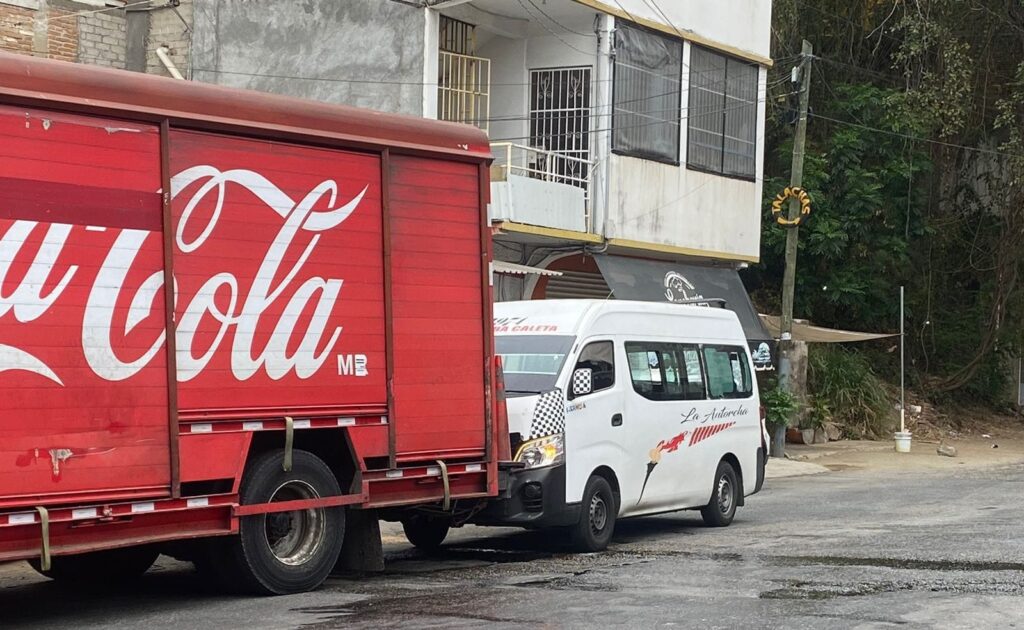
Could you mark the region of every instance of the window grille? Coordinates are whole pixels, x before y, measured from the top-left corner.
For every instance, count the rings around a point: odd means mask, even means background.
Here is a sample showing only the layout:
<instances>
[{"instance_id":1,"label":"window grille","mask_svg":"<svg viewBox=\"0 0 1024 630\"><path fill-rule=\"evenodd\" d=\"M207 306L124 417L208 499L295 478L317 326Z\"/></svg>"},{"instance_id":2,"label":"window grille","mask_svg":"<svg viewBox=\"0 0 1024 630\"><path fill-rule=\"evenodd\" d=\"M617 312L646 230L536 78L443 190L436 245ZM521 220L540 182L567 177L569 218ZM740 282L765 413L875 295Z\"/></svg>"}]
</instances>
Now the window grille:
<instances>
[{"instance_id":1,"label":"window grille","mask_svg":"<svg viewBox=\"0 0 1024 630\"><path fill-rule=\"evenodd\" d=\"M691 46L688 115L688 132L687 163L690 167L715 173L746 178L755 178L756 156L756 130L758 69L756 65L734 59L697 46Z\"/></svg>"},{"instance_id":2,"label":"window grille","mask_svg":"<svg viewBox=\"0 0 1024 630\"><path fill-rule=\"evenodd\" d=\"M590 143L590 113L591 69L586 67L531 70L530 115L530 145L555 155L549 157L537 152L537 160L553 159L551 165L535 164L537 171L560 176L563 182L586 187L589 175ZM558 155L576 159L557 159Z\"/></svg>"},{"instance_id":3,"label":"window grille","mask_svg":"<svg viewBox=\"0 0 1024 630\"><path fill-rule=\"evenodd\" d=\"M438 96L437 111L438 119L475 125L488 132L490 97L490 59L473 56L475 48L474 26L441 15L439 38L438 69Z\"/></svg>"}]
</instances>

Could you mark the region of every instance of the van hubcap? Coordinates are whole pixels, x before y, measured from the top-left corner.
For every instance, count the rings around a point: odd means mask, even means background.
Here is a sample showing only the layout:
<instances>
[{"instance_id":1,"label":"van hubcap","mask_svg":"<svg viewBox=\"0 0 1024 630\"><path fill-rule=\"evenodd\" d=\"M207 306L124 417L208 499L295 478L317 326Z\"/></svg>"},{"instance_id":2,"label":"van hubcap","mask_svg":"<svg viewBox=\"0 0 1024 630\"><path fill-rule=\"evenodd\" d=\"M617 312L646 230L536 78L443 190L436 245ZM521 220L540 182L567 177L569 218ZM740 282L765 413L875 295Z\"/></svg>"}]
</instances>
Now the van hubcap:
<instances>
[{"instance_id":1,"label":"van hubcap","mask_svg":"<svg viewBox=\"0 0 1024 630\"><path fill-rule=\"evenodd\" d=\"M732 485L728 477L724 475L720 479L718 485L718 502L720 510L722 514L728 514L732 508L733 502L733 496Z\"/></svg>"},{"instance_id":2,"label":"van hubcap","mask_svg":"<svg viewBox=\"0 0 1024 630\"><path fill-rule=\"evenodd\" d=\"M592 533L598 535L602 533L606 526L608 517L607 510L607 505L603 498L599 495L594 495L591 501L589 509L589 517Z\"/></svg>"}]
</instances>

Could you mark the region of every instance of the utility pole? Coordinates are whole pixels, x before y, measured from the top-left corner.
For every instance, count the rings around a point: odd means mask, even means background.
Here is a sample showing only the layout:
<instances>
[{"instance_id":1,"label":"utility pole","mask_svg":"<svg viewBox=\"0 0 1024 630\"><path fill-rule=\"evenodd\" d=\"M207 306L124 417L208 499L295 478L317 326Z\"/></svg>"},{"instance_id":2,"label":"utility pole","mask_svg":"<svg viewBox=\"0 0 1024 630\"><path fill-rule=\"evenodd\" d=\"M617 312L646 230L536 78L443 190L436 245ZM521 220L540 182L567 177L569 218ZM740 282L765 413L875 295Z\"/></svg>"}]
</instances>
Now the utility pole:
<instances>
[{"instance_id":1,"label":"utility pole","mask_svg":"<svg viewBox=\"0 0 1024 630\"><path fill-rule=\"evenodd\" d=\"M785 390L793 394L791 353L793 349L792 334L793 313L798 239L798 225L791 225L786 227L785 267L782 290L782 304L779 351L779 384ZM813 57L812 44L805 39L802 44L801 63L794 71L799 73L800 90L799 95L799 115L796 125L792 157L790 187L800 187L802 183L811 76L811 65ZM784 455L785 441L785 427L776 427L772 448L773 454L780 457ZM796 220L800 215L800 202L795 198L789 199L788 220ZM794 82L798 78L794 75Z\"/></svg>"}]
</instances>

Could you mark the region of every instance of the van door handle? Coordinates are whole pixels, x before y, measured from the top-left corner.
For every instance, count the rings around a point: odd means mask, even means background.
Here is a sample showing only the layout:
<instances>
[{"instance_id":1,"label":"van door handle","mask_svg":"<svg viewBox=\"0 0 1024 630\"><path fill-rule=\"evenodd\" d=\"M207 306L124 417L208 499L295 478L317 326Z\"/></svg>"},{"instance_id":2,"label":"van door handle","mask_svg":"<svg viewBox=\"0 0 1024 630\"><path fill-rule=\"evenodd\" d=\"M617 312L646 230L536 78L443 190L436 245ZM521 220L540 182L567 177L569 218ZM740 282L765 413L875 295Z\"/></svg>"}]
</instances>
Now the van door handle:
<instances>
[{"instance_id":1,"label":"van door handle","mask_svg":"<svg viewBox=\"0 0 1024 630\"><path fill-rule=\"evenodd\" d=\"M623 422L623 418L621 413L617 413L612 416L611 421L611 426L621 426Z\"/></svg>"}]
</instances>

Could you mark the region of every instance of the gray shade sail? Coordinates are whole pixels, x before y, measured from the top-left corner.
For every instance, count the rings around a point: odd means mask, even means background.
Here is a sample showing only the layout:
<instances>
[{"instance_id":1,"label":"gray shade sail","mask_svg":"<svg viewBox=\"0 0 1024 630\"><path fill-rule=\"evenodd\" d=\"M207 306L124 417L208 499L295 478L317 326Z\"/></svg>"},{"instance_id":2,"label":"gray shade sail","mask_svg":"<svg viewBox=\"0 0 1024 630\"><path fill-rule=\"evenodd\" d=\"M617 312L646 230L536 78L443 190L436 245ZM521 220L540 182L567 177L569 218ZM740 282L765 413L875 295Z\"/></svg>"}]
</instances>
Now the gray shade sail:
<instances>
[{"instance_id":1,"label":"gray shade sail","mask_svg":"<svg viewBox=\"0 0 1024 630\"><path fill-rule=\"evenodd\" d=\"M737 272L727 268L709 267L664 261L638 259L611 255L598 255L595 259L615 298L620 299L661 302L677 302L696 299L724 299L726 308L736 313L747 338L750 342L771 341L772 337L755 310Z\"/></svg>"}]
</instances>

